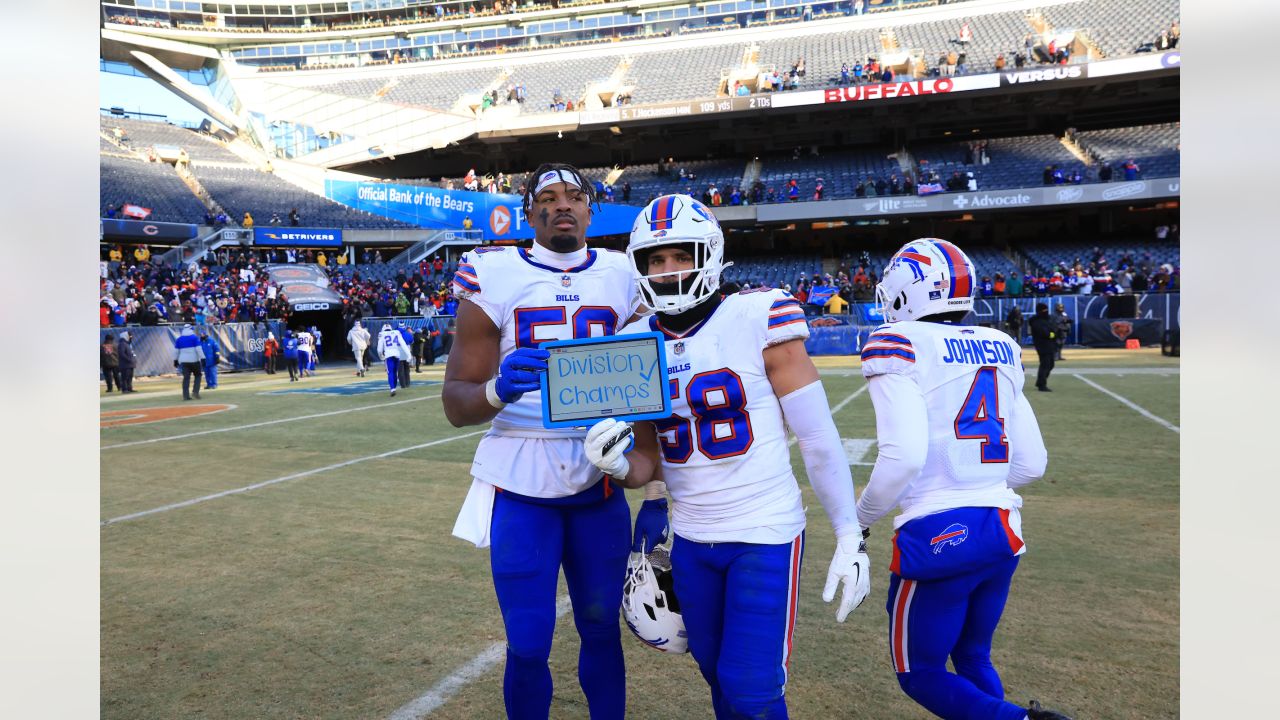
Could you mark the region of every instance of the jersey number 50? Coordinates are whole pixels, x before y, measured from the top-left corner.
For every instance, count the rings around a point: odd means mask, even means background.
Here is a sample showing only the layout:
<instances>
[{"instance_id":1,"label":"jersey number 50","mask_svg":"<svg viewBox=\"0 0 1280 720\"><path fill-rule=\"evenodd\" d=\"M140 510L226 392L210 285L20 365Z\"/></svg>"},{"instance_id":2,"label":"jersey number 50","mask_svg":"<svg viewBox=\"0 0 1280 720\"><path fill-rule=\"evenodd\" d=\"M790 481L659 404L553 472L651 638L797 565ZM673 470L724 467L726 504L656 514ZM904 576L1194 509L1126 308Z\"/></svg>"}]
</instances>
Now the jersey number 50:
<instances>
[{"instance_id":1,"label":"jersey number 50","mask_svg":"<svg viewBox=\"0 0 1280 720\"><path fill-rule=\"evenodd\" d=\"M753 442L750 415L745 409L747 402L743 385L739 376L730 370L722 369L698 374L689 381L685 389L686 399L693 417L692 421L674 414L667 418L653 421L658 434L665 461L674 464L684 464L693 454L695 430L697 448L707 459L716 460L745 454ZM670 380L672 400L679 397L678 380Z\"/></svg>"},{"instance_id":2,"label":"jersey number 50","mask_svg":"<svg viewBox=\"0 0 1280 720\"><path fill-rule=\"evenodd\" d=\"M1009 447L1004 431L1004 420L1000 415L996 367L986 366L979 369L962 406L954 421L956 439L982 439L980 447L981 461L985 463L1009 463Z\"/></svg>"}]
</instances>

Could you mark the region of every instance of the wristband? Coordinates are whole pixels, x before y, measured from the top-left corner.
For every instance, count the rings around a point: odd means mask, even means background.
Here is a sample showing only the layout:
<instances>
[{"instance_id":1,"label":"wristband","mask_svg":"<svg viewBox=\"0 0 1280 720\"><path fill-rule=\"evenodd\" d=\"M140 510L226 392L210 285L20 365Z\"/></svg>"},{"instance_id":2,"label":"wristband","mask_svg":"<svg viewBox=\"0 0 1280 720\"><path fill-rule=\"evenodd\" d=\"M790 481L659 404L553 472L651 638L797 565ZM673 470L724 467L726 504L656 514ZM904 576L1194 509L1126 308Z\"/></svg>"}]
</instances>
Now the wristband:
<instances>
[{"instance_id":1,"label":"wristband","mask_svg":"<svg viewBox=\"0 0 1280 720\"><path fill-rule=\"evenodd\" d=\"M497 394L496 387L496 377L490 379L485 385L485 392L486 398L490 405L497 409L501 410L506 406L505 402L501 400Z\"/></svg>"}]
</instances>

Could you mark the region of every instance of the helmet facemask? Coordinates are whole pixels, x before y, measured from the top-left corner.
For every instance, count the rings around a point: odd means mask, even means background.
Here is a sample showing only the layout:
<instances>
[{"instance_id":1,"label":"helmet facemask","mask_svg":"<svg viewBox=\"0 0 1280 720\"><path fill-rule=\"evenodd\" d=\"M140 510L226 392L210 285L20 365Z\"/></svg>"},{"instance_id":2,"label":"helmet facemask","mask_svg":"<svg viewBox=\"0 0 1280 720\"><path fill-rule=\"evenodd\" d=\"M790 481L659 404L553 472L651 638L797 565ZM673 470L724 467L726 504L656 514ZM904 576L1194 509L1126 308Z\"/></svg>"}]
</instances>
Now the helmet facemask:
<instances>
[{"instance_id":1,"label":"helmet facemask","mask_svg":"<svg viewBox=\"0 0 1280 720\"><path fill-rule=\"evenodd\" d=\"M695 306L718 292L722 270L729 266L722 263L722 249L715 246L723 240L714 237L672 238L640 248L628 248L628 252L636 266L639 276L637 282L643 303L658 312L668 314L678 314ZM666 248L677 248L685 250L693 257L693 268L661 273L648 273L648 260L653 251Z\"/></svg>"}]
</instances>

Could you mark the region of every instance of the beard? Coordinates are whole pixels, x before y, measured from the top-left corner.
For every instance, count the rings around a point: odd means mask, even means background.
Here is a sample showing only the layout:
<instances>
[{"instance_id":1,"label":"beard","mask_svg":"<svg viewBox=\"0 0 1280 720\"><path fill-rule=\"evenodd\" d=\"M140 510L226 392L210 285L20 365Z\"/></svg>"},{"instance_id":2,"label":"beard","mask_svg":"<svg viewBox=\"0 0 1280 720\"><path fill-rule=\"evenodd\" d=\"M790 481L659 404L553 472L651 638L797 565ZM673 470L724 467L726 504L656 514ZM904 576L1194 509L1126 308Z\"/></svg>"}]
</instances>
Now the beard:
<instances>
[{"instance_id":1,"label":"beard","mask_svg":"<svg viewBox=\"0 0 1280 720\"><path fill-rule=\"evenodd\" d=\"M568 253L578 250L581 244L581 239L574 235L568 234L557 234L548 238L547 244L552 251L559 253Z\"/></svg>"}]
</instances>

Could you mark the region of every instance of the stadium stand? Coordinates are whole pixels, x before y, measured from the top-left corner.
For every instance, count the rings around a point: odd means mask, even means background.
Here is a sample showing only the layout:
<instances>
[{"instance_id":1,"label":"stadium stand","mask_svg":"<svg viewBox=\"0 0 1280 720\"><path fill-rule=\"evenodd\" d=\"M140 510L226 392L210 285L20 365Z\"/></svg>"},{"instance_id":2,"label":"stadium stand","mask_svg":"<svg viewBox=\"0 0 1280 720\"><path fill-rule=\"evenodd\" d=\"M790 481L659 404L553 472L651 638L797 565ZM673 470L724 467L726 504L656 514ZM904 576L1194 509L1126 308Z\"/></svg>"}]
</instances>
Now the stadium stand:
<instances>
[{"instance_id":1,"label":"stadium stand","mask_svg":"<svg viewBox=\"0 0 1280 720\"><path fill-rule=\"evenodd\" d=\"M227 212L233 221L238 221L246 211L250 212L257 225L264 226L274 213L284 218L292 208L297 208L301 216L301 225L308 227L387 228L413 226L383 217L356 210L305 191L269 173L261 172L245 166L241 167L192 163L191 169L208 192Z\"/></svg>"},{"instance_id":2,"label":"stadium stand","mask_svg":"<svg viewBox=\"0 0 1280 720\"><path fill-rule=\"evenodd\" d=\"M1180 2L1176 0L1133 0L1129 2L1108 2L1104 0L1089 0L1085 2L1047 6L1041 10L1046 21L1057 31L1082 30L1092 43L1107 57L1124 56L1135 52L1146 43L1156 40L1161 30L1168 28L1180 15Z\"/></svg>"},{"instance_id":3,"label":"stadium stand","mask_svg":"<svg viewBox=\"0 0 1280 720\"><path fill-rule=\"evenodd\" d=\"M108 205L118 208L127 201L151 209L152 213L147 219L160 222L199 223L207 209L168 164L150 162L104 153L100 155L100 191L101 213L105 215Z\"/></svg>"},{"instance_id":4,"label":"stadium stand","mask_svg":"<svg viewBox=\"0 0 1280 720\"><path fill-rule=\"evenodd\" d=\"M968 142L932 143L913 146L912 152L919 166L926 172L936 172L943 183L954 171L974 172L979 190L986 190L1038 186L1043 184L1043 174L1046 166L1055 165L1064 168L1082 168L1083 164L1052 135L1031 136L989 139L988 146L989 165L964 164Z\"/></svg>"},{"instance_id":5,"label":"stadium stand","mask_svg":"<svg viewBox=\"0 0 1280 720\"><path fill-rule=\"evenodd\" d=\"M191 159L221 162L244 162L241 158L225 148L217 140L198 132L163 122L142 120L103 114L100 118L100 128L103 133L112 133L116 127L123 131L126 144L133 149L152 148L158 145L176 146L185 150Z\"/></svg>"},{"instance_id":6,"label":"stadium stand","mask_svg":"<svg viewBox=\"0 0 1280 720\"><path fill-rule=\"evenodd\" d=\"M1120 163L1133 159L1141 168L1140 177L1172 177L1180 175L1180 126L1176 123L1085 131L1074 133L1074 139L1099 162L1111 164Z\"/></svg>"},{"instance_id":7,"label":"stadium stand","mask_svg":"<svg viewBox=\"0 0 1280 720\"><path fill-rule=\"evenodd\" d=\"M1180 269L1180 245L1175 242L1134 242L1113 241L1104 243L1092 244L1084 242L1044 242L1027 244L1019 248L1038 272L1050 272L1056 267L1071 268L1077 263L1086 266L1093 263L1095 254L1102 256L1110 267L1118 268L1124 264L1150 269L1165 264Z\"/></svg>"},{"instance_id":8,"label":"stadium stand","mask_svg":"<svg viewBox=\"0 0 1280 720\"><path fill-rule=\"evenodd\" d=\"M765 185L776 189L778 202L787 202L785 186L793 178L798 181L799 201L813 200L816 181L820 178L824 181L824 199L855 197L855 185L867 177L888 179L893 174L903 175L896 159L887 157L892 151L885 149L866 149L862 150L848 150L814 156L804 151L799 158L785 157L765 158L760 179Z\"/></svg>"}]
</instances>

